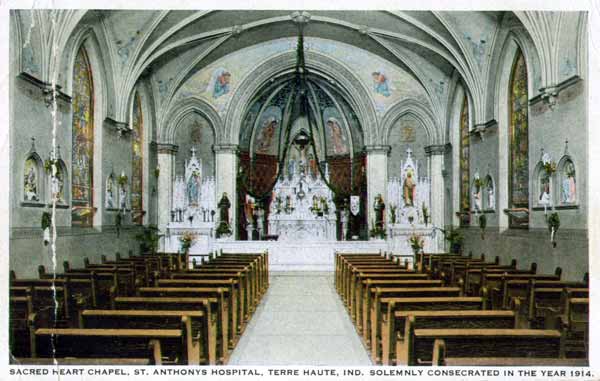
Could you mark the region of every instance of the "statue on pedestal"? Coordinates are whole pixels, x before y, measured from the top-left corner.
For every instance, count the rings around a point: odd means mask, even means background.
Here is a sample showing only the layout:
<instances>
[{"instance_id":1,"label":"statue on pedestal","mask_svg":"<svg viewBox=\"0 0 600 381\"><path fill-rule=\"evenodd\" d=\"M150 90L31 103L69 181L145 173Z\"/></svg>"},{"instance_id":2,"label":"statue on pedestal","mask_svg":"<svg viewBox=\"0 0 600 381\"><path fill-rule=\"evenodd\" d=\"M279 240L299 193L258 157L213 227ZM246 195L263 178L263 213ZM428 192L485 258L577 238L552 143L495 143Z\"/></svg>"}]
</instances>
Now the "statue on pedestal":
<instances>
[{"instance_id":1,"label":"statue on pedestal","mask_svg":"<svg viewBox=\"0 0 600 381\"><path fill-rule=\"evenodd\" d=\"M218 204L219 212L220 210L220 218L218 227L216 232L217 238L223 235L230 235L231 231L229 223L229 209L231 205L226 192L224 192L221 199Z\"/></svg>"},{"instance_id":2,"label":"statue on pedestal","mask_svg":"<svg viewBox=\"0 0 600 381\"><path fill-rule=\"evenodd\" d=\"M378 229L383 229L384 219L385 204L381 195L382 194L378 194L375 198L375 199L373 207L375 212L375 227L380 228Z\"/></svg>"}]
</instances>

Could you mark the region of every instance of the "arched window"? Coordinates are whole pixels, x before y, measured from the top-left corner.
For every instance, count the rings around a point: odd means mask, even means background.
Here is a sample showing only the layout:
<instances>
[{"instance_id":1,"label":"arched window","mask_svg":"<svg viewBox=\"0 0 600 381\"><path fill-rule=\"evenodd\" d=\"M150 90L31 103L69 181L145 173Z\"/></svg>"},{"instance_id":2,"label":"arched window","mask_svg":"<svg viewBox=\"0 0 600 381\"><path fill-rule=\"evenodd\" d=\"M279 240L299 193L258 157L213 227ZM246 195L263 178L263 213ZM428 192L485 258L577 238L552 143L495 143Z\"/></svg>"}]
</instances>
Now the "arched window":
<instances>
[{"instance_id":1,"label":"arched window","mask_svg":"<svg viewBox=\"0 0 600 381\"><path fill-rule=\"evenodd\" d=\"M134 212L134 223L143 224L143 215L141 212L143 209L143 119L141 105L141 99L139 93L135 93L132 115L132 171L131 194L131 205Z\"/></svg>"},{"instance_id":2,"label":"arched window","mask_svg":"<svg viewBox=\"0 0 600 381\"><path fill-rule=\"evenodd\" d=\"M460 150L459 154L460 186L460 208L461 216L460 221L461 225L468 225L470 221L469 213L470 209L470 199L471 195L470 188L470 145L469 124L468 101L467 96L465 95L460 117Z\"/></svg>"},{"instance_id":3,"label":"arched window","mask_svg":"<svg viewBox=\"0 0 600 381\"><path fill-rule=\"evenodd\" d=\"M94 152L94 112L93 81L92 72L87 53L82 45L76 56L73 69L72 102L72 193L72 224L82 226L92 226L93 220L93 170L94 164L93 160Z\"/></svg>"},{"instance_id":4,"label":"arched window","mask_svg":"<svg viewBox=\"0 0 600 381\"><path fill-rule=\"evenodd\" d=\"M512 209L529 209L529 174L528 153L529 149L528 138L528 84L527 69L525 59L520 49L517 52L512 71L510 83L509 104L509 126L510 145L509 168L509 207ZM510 218L510 227L528 227L528 218L520 218L517 220L513 217Z\"/></svg>"}]
</instances>

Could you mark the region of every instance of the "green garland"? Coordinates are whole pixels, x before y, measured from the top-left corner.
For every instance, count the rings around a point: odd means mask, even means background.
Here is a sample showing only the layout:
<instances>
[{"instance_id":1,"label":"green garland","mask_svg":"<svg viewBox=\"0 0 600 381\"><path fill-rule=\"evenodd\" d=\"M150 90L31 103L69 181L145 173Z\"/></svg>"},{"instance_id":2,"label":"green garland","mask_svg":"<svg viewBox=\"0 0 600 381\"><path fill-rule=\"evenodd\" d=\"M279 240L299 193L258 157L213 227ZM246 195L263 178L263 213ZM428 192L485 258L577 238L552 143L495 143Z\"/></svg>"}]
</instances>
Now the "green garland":
<instances>
[{"instance_id":1,"label":"green garland","mask_svg":"<svg viewBox=\"0 0 600 381\"><path fill-rule=\"evenodd\" d=\"M44 230L48 228L50 228L52 219L51 218L51 214L48 212L43 212L41 220L41 224L42 230Z\"/></svg>"},{"instance_id":2,"label":"green garland","mask_svg":"<svg viewBox=\"0 0 600 381\"><path fill-rule=\"evenodd\" d=\"M487 225L487 218L485 214L481 214L479 217L479 226L481 230L481 235L482 241L484 238L484 232Z\"/></svg>"}]
</instances>

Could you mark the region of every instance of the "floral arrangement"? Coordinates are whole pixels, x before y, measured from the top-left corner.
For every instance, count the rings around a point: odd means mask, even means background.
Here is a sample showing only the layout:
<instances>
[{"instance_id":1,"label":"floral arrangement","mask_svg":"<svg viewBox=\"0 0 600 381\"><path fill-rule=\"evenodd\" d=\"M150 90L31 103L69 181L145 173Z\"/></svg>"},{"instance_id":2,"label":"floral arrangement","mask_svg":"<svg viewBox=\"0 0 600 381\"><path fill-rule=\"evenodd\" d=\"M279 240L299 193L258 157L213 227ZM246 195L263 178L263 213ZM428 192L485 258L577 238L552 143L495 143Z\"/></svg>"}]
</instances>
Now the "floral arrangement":
<instances>
[{"instance_id":1,"label":"floral arrangement","mask_svg":"<svg viewBox=\"0 0 600 381\"><path fill-rule=\"evenodd\" d=\"M157 166L154 171L154 174L156 178L158 178L160 174L160 168L161 167Z\"/></svg>"},{"instance_id":2,"label":"floral arrangement","mask_svg":"<svg viewBox=\"0 0 600 381\"><path fill-rule=\"evenodd\" d=\"M46 161L45 159L44 166L45 170L47 173L51 173L52 169L53 166L57 166L58 165L58 161L55 159L47 159Z\"/></svg>"},{"instance_id":3,"label":"floral arrangement","mask_svg":"<svg viewBox=\"0 0 600 381\"><path fill-rule=\"evenodd\" d=\"M484 232L487 225L487 218L485 214L481 214L479 217L479 226L481 230L481 235L482 241L484 238Z\"/></svg>"},{"instance_id":4,"label":"floral arrangement","mask_svg":"<svg viewBox=\"0 0 600 381\"><path fill-rule=\"evenodd\" d=\"M323 197L321 197L321 201L323 213L326 215L330 214L329 213L329 206L325 198Z\"/></svg>"},{"instance_id":5,"label":"floral arrangement","mask_svg":"<svg viewBox=\"0 0 600 381\"><path fill-rule=\"evenodd\" d=\"M419 253L424 247L424 238L421 236L415 233L413 233L409 238L408 240L410 245L412 249L415 254Z\"/></svg>"},{"instance_id":6,"label":"floral arrangement","mask_svg":"<svg viewBox=\"0 0 600 381\"><path fill-rule=\"evenodd\" d=\"M555 239L556 233L560 226L560 220L559 216L557 212L553 212L555 213L552 213L548 216L547 221L548 226L551 236L551 241L553 245L553 247L556 247L556 241Z\"/></svg>"},{"instance_id":7,"label":"floral arrangement","mask_svg":"<svg viewBox=\"0 0 600 381\"><path fill-rule=\"evenodd\" d=\"M122 174L118 176L117 181L119 185L123 186L127 184L128 178L126 175Z\"/></svg>"},{"instance_id":8,"label":"floral arrangement","mask_svg":"<svg viewBox=\"0 0 600 381\"><path fill-rule=\"evenodd\" d=\"M556 164L554 161L548 161L543 164L544 169L547 175L550 176L555 173L557 169L557 165Z\"/></svg>"},{"instance_id":9,"label":"floral arrangement","mask_svg":"<svg viewBox=\"0 0 600 381\"><path fill-rule=\"evenodd\" d=\"M183 233L183 234L179 239L179 240L181 244L181 248L183 252L187 252L193 244L195 241L197 236L194 233L187 231Z\"/></svg>"}]
</instances>

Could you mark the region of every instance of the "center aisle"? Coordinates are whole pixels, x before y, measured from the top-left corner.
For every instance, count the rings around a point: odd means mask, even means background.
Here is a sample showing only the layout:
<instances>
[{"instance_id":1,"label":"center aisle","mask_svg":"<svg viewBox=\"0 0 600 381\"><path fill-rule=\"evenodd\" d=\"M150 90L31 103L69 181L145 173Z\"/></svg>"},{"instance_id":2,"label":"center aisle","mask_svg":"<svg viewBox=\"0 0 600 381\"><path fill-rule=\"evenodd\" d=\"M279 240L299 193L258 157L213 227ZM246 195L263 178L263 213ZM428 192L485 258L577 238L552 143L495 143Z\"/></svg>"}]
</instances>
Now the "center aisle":
<instances>
[{"instance_id":1,"label":"center aisle","mask_svg":"<svg viewBox=\"0 0 600 381\"><path fill-rule=\"evenodd\" d=\"M272 272L268 291L254 315L230 358L229 365L305 365L364 366L371 365L370 358L352 324L344 307L335 290L333 282L333 273L285 272L276 273Z\"/></svg>"}]
</instances>

